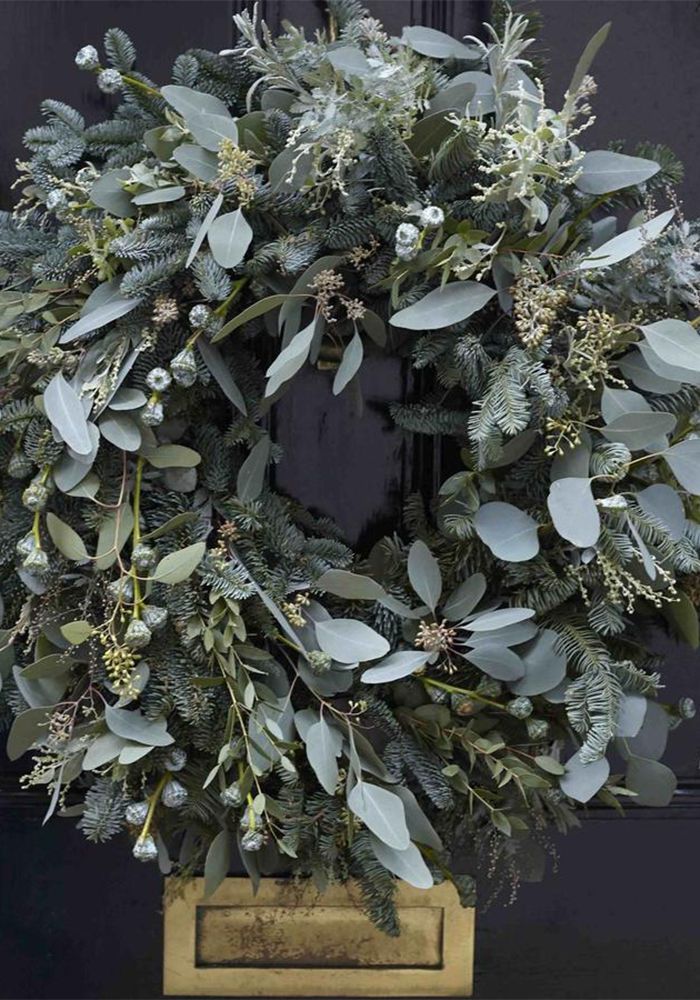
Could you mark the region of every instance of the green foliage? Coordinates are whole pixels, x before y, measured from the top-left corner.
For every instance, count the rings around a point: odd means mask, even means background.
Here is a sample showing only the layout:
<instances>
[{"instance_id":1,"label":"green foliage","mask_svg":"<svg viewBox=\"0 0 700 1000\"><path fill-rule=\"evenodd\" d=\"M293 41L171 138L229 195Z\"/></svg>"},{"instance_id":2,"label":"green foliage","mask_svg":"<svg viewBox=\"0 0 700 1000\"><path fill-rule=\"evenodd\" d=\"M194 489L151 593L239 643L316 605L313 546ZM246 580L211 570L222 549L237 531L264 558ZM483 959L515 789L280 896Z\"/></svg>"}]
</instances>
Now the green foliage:
<instances>
[{"instance_id":1,"label":"green foliage","mask_svg":"<svg viewBox=\"0 0 700 1000\"><path fill-rule=\"evenodd\" d=\"M575 826L577 803L634 792L653 805L672 793L672 778L632 754L625 776L611 777L606 754L621 728L655 724L663 736L681 712L659 702L661 672L638 638L659 621L696 643L700 556L698 411L700 227L662 211L667 187L682 175L672 153L660 147L578 153L593 90L584 65L557 111L531 79L529 19L497 7L487 43L462 43L415 26L397 41L354 0L332 0L332 30L309 41L291 24L279 39L247 13L235 16L242 42L230 53L191 50L175 59L172 86L162 89L138 71L133 44L119 28L107 31L98 82L122 94L108 120L91 124L61 101L43 102L44 122L28 131L18 207L1 218L0 594L4 604L0 717L9 721L12 755L31 754L27 784L47 789L54 807L68 791L84 799L80 828L96 842L126 830L140 859L169 854L186 874L209 856L208 877L227 860L221 846L238 841L249 872L283 869L323 885L357 878L370 919L394 935L396 873L418 885L451 877L465 906L473 904L473 878L460 868L465 853L512 884L543 869L542 828ZM271 471L282 456L269 410L304 365L335 369L334 389L361 394L357 365L379 351L402 359L415 370L410 396L389 405L389 415L405 432L431 436L453 465L446 483L406 498L402 529L363 555L347 547L337 527L270 488ZM478 93L455 99L454 76L477 70ZM615 237L609 219L641 206L636 225Z\"/></svg>"}]
</instances>

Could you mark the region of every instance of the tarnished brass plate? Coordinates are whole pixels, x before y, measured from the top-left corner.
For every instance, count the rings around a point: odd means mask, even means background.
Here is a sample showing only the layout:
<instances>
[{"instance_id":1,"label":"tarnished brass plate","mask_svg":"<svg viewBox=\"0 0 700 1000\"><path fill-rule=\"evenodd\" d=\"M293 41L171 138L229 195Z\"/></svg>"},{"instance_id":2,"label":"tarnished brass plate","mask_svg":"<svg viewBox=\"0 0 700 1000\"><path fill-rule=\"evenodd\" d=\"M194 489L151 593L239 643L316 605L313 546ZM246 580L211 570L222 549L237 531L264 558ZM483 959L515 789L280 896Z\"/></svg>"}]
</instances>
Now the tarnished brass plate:
<instances>
[{"instance_id":1,"label":"tarnished brass plate","mask_svg":"<svg viewBox=\"0 0 700 1000\"><path fill-rule=\"evenodd\" d=\"M394 939L375 929L358 907L359 894L355 886L333 887L321 895L313 888L263 878L258 894L254 897L248 879L228 878L211 898L205 900L203 879L192 880L180 894L166 891L164 911L164 994L169 995L247 997L469 997L472 989L474 910L461 908L454 888L448 883L423 892L401 883L396 897L403 933Z\"/></svg>"}]
</instances>

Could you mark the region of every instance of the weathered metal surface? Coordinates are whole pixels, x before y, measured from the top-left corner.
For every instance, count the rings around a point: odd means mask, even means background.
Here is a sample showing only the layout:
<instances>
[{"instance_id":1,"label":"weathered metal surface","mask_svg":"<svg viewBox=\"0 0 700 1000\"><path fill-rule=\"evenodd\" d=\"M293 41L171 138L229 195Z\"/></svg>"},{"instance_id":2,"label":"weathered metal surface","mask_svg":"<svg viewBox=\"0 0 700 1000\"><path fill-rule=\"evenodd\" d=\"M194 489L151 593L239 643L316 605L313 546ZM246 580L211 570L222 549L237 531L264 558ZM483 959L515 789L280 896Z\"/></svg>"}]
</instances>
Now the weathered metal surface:
<instances>
[{"instance_id":1,"label":"weathered metal surface","mask_svg":"<svg viewBox=\"0 0 700 1000\"><path fill-rule=\"evenodd\" d=\"M311 885L303 886L265 879L254 897L248 879L228 878L210 899L204 899L203 879L192 880L182 893L171 893L166 882L164 929L164 991L165 995L256 997L469 997L472 989L474 910L461 908L453 887L449 883L424 892L401 883L396 897L402 928L400 937L390 938L375 928L361 911L356 887L335 886L321 896Z\"/></svg>"}]
</instances>

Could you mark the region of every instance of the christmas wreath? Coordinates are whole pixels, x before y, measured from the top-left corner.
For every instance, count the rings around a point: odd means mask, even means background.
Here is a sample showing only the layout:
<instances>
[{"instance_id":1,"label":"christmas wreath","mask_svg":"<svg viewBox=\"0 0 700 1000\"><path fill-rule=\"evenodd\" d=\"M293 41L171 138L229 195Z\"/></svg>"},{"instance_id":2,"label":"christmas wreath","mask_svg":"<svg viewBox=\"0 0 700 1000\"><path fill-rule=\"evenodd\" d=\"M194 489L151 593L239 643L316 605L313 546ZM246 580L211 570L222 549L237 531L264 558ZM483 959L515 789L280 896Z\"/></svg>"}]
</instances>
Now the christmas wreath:
<instances>
[{"instance_id":1,"label":"christmas wreath","mask_svg":"<svg viewBox=\"0 0 700 1000\"><path fill-rule=\"evenodd\" d=\"M105 37L106 68L91 44L75 58L117 102L105 121L92 125L60 101L43 102L44 123L27 131L17 207L0 222L0 409L3 710L9 725L8 753L33 757L24 785L46 787L49 811L72 815L93 842L128 830L135 857L186 873L203 868L210 892L227 873L235 845L251 877L282 871L328 882L358 879L371 918L394 934L396 876L422 888L448 877L471 902L474 871L498 869L502 885L538 871L550 847L545 828L576 826L581 803L665 805L674 793L675 775L660 761L670 728L694 713L691 699L665 705L648 631L659 624L697 646L696 579L700 566L699 307L700 228L684 219L672 192L682 168L664 147L581 151L595 86L588 72L607 26L586 47L559 111L551 110L528 56L528 20L503 11L480 42L413 25L394 39L354 0L333 0L328 31L308 40L292 25L276 40L254 15L236 16L241 44L220 54L195 49L176 58L172 84L160 87L136 70L133 44L118 28ZM318 377L361 400L363 358L393 351L420 372L420 393L390 409L400 428L453 443L451 473L434 497L410 496L398 532L359 555L347 548L333 524L270 488L268 472L281 457L267 418L301 367L324 362Z\"/></svg>"}]
</instances>

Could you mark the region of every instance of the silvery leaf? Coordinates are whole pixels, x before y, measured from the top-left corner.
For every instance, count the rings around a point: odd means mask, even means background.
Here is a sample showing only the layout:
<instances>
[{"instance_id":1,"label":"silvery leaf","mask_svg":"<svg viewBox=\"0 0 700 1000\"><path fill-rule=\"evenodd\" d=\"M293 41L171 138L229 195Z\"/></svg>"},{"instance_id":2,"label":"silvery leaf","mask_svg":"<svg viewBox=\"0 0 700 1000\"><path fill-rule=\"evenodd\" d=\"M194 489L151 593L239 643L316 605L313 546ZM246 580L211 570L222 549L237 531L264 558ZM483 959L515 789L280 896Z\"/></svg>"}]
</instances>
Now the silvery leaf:
<instances>
[{"instance_id":1,"label":"silvery leaf","mask_svg":"<svg viewBox=\"0 0 700 1000\"><path fill-rule=\"evenodd\" d=\"M482 505L474 517L474 527L479 538L491 551L495 556L509 562L522 562L533 558L539 551L538 526L532 517L509 503L497 501Z\"/></svg>"},{"instance_id":2,"label":"silvery leaf","mask_svg":"<svg viewBox=\"0 0 700 1000\"><path fill-rule=\"evenodd\" d=\"M390 319L390 325L403 329L424 331L439 329L461 322L484 307L496 293L495 289L475 281L450 282L443 287L434 289L417 302L395 313Z\"/></svg>"},{"instance_id":3,"label":"silvery leaf","mask_svg":"<svg viewBox=\"0 0 700 1000\"><path fill-rule=\"evenodd\" d=\"M650 160L605 150L594 150L586 153L576 165L578 172L574 185L582 192L592 195L600 195L620 190L627 187L641 184L657 174L660 168L659 164Z\"/></svg>"},{"instance_id":4,"label":"silvery leaf","mask_svg":"<svg viewBox=\"0 0 700 1000\"><path fill-rule=\"evenodd\" d=\"M410 837L406 821L404 806L400 798L393 792L371 783L364 781L355 785L349 793L347 801L350 811L355 815L385 844L398 850L405 850L410 845Z\"/></svg>"},{"instance_id":5,"label":"silvery leaf","mask_svg":"<svg viewBox=\"0 0 700 1000\"><path fill-rule=\"evenodd\" d=\"M43 398L44 407L47 417L62 439L76 453L84 455L91 452L93 444L81 400L60 372L53 377L44 391Z\"/></svg>"},{"instance_id":6,"label":"silvery leaf","mask_svg":"<svg viewBox=\"0 0 700 1000\"><path fill-rule=\"evenodd\" d=\"M581 803L587 803L605 785L610 773L610 765L605 757L587 764L581 761L579 750L566 764L566 772L560 779L561 790L569 797Z\"/></svg>"},{"instance_id":7,"label":"silvery leaf","mask_svg":"<svg viewBox=\"0 0 700 1000\"><path fill-rule=\"evenodd\" d=\"M416 540L411 546L408 556L407 567L409 580L415 592L428 607L434 611L440 598L442 590L442 579L439 564L425 543L421 540Z\"/></svg>"},{"instance_id":8,"label":"silvery leaf","mask_svg":"<svg viewBox=\"0 0 700 1000\"><path fill-rule=\"evenodd\" d=\"M592 493L590 479L569 477L556 480L551 484L547 501L547 505L555 528L560 536L580 548L584 548L596 545L600 532L600 516Z\"/></svg>"}]
</instances>

